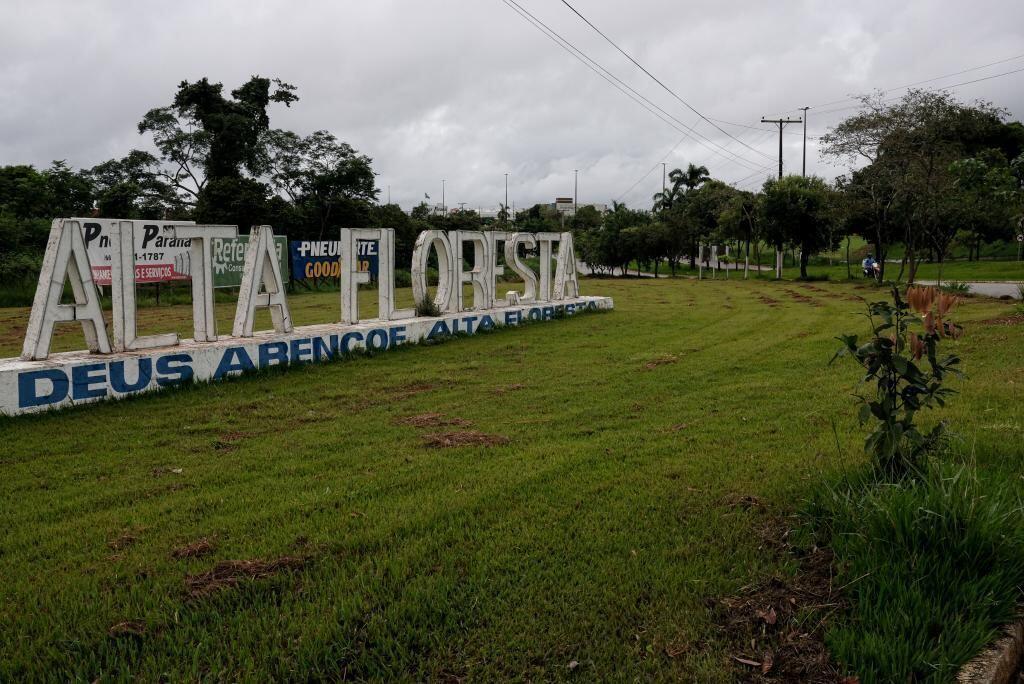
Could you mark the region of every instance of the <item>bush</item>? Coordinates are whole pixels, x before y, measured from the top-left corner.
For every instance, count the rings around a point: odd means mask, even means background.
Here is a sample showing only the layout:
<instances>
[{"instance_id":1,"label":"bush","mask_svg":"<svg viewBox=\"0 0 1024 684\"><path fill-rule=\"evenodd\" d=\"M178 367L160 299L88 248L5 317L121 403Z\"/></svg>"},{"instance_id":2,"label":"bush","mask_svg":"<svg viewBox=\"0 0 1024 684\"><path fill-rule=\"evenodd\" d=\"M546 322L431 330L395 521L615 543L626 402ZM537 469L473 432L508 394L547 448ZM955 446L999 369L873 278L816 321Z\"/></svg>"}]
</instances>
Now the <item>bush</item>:
<instances>
[{"instance_id":1,"label":"bush","mask_svg":"<svg viewBox=\"0 0 1024 684\"><path fill-rule=\"evenodd\" d=\"M412 287L412 280L410 271L406 269L394 269L394 284L396 288Z\"/></svg>"},{"instance_id":2,"label":"bush","mask_svg":"<svg viewBox=\"0 0 1024 684\"><path fill-rule=\"evenodd\" d=\"M904 478L893 484L864 476L821 491L806 510L819 542L831 545L841 570L836 584L844 586L849 610L848 618L833 622L825 637L833 656L863 682L948 681L962 665L980 652L993 638L999 626L1013 620L1024 580L1024 531L1020 502L1006 489L986 489L970 469L941 468L933 463L919 478Z\"/></svg>"},{"instance_id":3,"label":"bush","mask_svg":"<svg viewBox=\"0 0 1024 684\"><path fill-rule=\"evenodd\" d=\"M922 459L940 445L945 427L941 422L926 434L921 432L916 422L918 410L944 405L946 397L955 391L942 385L949 374L960 375L958 367L960 360L956 355L937 356L940 339L961 337L962 327L943 318L955 308L959 299L952 295L937 292L934 288L910 287L907 292L907 302L901 299L898 288L892 287L892 305L885 301L868 303L866 316L871 324L872 337L862 345L857 335L842 335L838 338L843 344L832 359L849 355L867 371L862 382L875 384L874 398L859 396L861 404L859 415L861 425L875 420L875 427L865 441L865 450L873 459L875 466L889 474L899 477L914 470ZM909 331L915 312L920 316L921 333ZM927 358L928 370L923 370L915 363Z\"/></svg>"},{"instance_id":4,"label":"bush","mask_svg":"<svg viewBox=\"0 0 1024 684\"><path fill-rule=\"evenodd\" d=\"M427 296L416 303L415 311L417 316L424 317L440 317L443 313L431 297Z\"/></svg>"}]
</instances>

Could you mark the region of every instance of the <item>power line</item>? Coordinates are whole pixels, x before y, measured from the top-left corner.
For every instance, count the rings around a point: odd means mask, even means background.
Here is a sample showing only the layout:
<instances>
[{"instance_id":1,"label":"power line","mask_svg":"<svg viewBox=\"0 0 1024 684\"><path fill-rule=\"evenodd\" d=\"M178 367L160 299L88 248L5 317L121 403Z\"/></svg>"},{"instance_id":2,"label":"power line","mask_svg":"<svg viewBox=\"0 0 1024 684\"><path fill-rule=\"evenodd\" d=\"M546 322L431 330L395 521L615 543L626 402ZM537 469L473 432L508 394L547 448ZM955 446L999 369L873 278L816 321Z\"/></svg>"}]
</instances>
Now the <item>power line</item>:
<instances>
[{"instance_id":1,"label":"power line","mask_svg":"<svg viewBox=\"0 0 1024 684\"><path fill-rule=\"evenodd\" d=\"M945 86L936 90L941 92L962 86L989 80L1022 72L1024 72L1024 66L1017 69L971 80ZM859 108L861 104L851 105L851 106L835 108L821 111L819 113L823 114ZM899 99L903 96L896 96L884 99L882 102L891 102Z\"/></svg>"},{"instance_id":2,"label":"power line","mask_svg":"<svg viewBox=\"0 0 1024 684\"><path fill-rule=\"evenodd\" d=\"M760 163L739 155L697 132L694 127L678 119L615 75L516 2L515 0L502 0L505 4L567 52L622 92L666 123L729 162L735 163L749 170L762 166ZM708 142L718 148L721 152L708 146Z\"/></svg>"},{"instance_id":3,"label":"power line","mask_svg":"<svg viewBox=\"0 0 1024 684\"><path fill-rule=\"evenodd\" d=\"M905 89L959 75L1024 58L1024 53L978 66L977 66L895 87L875 89L884 93ZM946 86L937 90L943 90L1016 73L1021 69L1019 69ZM859 101L858 97L848 97L814 105L811 108L825 107L841 103ZM826 112L841 111L858 108L860 104L832 109ZM801 108L795 108L781 113L793 113L801 110Z\"/></svg>"},{"instance_id":4,"label":"power line","mask_svg":"<svg viewBox=\"0 0 1024 684\"><path fill-rule=\"evenodd\" d=\"M685 134L683 137L678 140L662 158L653 165L651 169L638 179L629 189L618 196L615 201L619 201L624 197L628 195L642 182L666 159L673 153L686 138ZM760 171L754 172L759 173Z\"/></svg>"},{"instance_id":5,"label":"power line","mask_svg":"<svg viewBox=\"0 0 1024 684\"><path fill-rule=\"evenodd\" d=\"M560 1L617 50L627 58L650 78L700 118L708 122L715 128L728 137L754 152L771 160L771 156L748 145L723 129L691 105L656 77L627 52L620 47L577 10L566 0Z\"/></svg>"},{"instance_id":6,"label":"power line","mask_svg":"<svg viewBox=\"0 0 1024 684\"><path fill-rule=\"evenodd\" d=\"M737 123L713 117L707 117L712 121L738 127L759 131L764 131L775 132L768 128L744 124Z\"/></svg>"}]
</instances>

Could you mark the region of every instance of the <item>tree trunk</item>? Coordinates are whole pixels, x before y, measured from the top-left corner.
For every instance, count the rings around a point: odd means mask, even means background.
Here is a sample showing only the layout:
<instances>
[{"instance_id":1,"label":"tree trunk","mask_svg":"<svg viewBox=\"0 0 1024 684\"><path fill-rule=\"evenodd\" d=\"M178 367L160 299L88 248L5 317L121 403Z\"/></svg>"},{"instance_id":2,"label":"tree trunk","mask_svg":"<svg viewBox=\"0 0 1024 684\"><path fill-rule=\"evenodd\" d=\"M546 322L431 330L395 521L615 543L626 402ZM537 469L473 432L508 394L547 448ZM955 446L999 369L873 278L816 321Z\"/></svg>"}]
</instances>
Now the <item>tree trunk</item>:
<instances>
[{"instance_id":1,"label":"tree trunk","mask_svg":"<svg viewBox=\"0 0 1024 684\"><path fill-rule=\"evenodd\" d=\"M851 238L848 234L846 242L846 256L847 278L849 281L852 277L851 273L850 256L850 248Z\"/></svg>"},{"instance_id":2,"label":"tree trunk","mask_svg":"<svg viewBox=\"0 0 1024 684\"><path fill-rule=\"evenodd\" d=\"M805 280L808 278L807 272L807 267L809 259L809 250L805 249L801 249L800 256L800 270L801 278Z\"/></svg>"}]
</instances>

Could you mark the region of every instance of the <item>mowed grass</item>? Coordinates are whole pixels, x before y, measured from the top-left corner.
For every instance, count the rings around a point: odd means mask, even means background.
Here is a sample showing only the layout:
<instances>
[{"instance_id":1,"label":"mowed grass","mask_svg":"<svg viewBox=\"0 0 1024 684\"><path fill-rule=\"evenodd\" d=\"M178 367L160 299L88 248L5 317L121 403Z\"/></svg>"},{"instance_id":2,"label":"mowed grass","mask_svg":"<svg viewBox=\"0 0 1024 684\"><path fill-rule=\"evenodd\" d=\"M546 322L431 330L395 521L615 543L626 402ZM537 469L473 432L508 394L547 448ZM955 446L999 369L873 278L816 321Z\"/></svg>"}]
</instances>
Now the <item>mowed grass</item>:
<instances>
[{"instance_id":1,"label":"mowed grass","mask_svg":"<svg viewBox=\"0 0 1024 684\"><path fill-rule=\"evenodd\" d=\"M880 291L830 283L584 280L584 293L614 296L615 310L315 367L300 368L53 414L0 421L0 578L0 680L51 679L531 679L732 681L738 674L728 643L715 626L708 602L772 574L793 572L792 564L764 548L763 517L791 513L823 482L864 463L850 394L860 374L852 365L827 366L838 332L864 331L855 295L883 296ZM1024 328L979 323L1012 312L1008 303L972 298L959 311L968 335L956 344L971 378L943 413L960 436L960 452L986 476L1019 486L1024 447ZM187 581L227 560L288 560L283 567L194 596ZM423 444L429 434L469 429L509 438L507 445L437 449ZM336 319L336 293L292 298L297 324ZM142 332L178 329L188 334L190 308L143 309ZM397 422L430 411L473 422L471 427L415 428ZM3 311L4 355L16 353L26 309ZM205 556L176 558L174 550L203 539L213 547ZM746 495L762 503L749 508L732 505Z\"/></svg>"}]
</instances>

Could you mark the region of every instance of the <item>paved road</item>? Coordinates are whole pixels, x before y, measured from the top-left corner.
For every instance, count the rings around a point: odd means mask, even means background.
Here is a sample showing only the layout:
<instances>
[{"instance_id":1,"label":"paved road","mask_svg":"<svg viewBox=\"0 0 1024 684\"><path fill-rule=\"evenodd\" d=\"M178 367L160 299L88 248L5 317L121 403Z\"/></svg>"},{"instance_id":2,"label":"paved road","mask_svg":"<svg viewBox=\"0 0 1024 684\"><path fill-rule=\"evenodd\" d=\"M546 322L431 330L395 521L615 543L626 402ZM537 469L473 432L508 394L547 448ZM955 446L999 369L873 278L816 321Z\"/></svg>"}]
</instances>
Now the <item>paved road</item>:
<instances>
[{"instance_id":1,"label":"paved road","mask_svg":"<svg viewBox=\"0 0 1024 684\"><path fill-rule=\"evenodd\" d=\"M1009 296L1017 299L1021 299L1021 293L1019 289L1019 283L1010 281L1003 281L999 282L968 282L964 283L969 287L970 292L996 298L1005 296ZM923 280L919 280L918 283L924 285L935 285L936 281Z\"/></svg>"}]
</instances>

